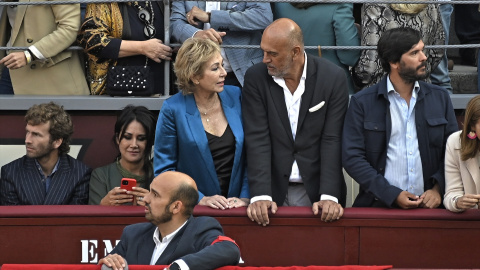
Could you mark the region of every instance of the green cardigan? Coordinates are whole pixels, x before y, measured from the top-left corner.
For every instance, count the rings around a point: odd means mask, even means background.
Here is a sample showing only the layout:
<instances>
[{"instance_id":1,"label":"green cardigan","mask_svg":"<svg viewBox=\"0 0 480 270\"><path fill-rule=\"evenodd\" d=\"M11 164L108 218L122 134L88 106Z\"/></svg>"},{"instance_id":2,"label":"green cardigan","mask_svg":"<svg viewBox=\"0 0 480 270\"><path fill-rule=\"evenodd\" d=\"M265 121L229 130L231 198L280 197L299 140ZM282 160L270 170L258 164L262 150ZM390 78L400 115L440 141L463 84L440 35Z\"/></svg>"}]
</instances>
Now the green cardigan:
<instances>
[{"instance_id":1,"label":"green cardigan","mask_svg":"<svg viewBox=\"0 0 480 270\"><path fill-rule=\"evenodd\" d=\"M116 187L120 186L121 179L123 178L120 172L117 167L116 162L110 164L96 169L92 172L90 180L89 191L89 205L99 205L101 201L107 194L111 190ZM153 170L151 166L150 167L148 174L146 178L146 182L140 187L148 189L153 178ZM128 203L126 205L130 205L133 203Z\"/></svg>"}]
</instances>

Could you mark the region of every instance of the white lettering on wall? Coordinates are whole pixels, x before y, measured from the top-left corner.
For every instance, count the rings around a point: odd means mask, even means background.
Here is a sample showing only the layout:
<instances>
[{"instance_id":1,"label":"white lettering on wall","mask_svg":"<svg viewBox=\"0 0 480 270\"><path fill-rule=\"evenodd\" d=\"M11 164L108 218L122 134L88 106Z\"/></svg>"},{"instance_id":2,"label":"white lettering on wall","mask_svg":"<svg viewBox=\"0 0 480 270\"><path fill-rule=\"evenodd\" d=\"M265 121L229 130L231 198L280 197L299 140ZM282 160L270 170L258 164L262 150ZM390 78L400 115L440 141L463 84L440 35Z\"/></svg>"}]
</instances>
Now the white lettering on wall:
<instances>
[{"instance_id":1,"label":"white lettering on wall","mask_svg":"<svg viewBox=\"0 0 480 270\"><path fill-rule=\"evenodd\" d=\"M82 259L81 263L97 263L98 261L98 255L96 251L96 250L98 246L98 241L96 240L81 240L82 246Z\"/></svg>"},{"instance_id":2,"label":"white lettering on wall","mask_svg":"<svg viewBox=\"0 0 480 270\"><path fill-rule=\"evenodd\" d=\"M81 240L82 250L82 258L81 263L98 263L99 252L98 251L98 240ZM112 245L112 241L110 240L102 240L103 243L105 247L103 250L103 254L101 254L102 258L109 254L113 249L120 241L121 240L115 240L115 245Z\"/></svg>"}]
</instances>

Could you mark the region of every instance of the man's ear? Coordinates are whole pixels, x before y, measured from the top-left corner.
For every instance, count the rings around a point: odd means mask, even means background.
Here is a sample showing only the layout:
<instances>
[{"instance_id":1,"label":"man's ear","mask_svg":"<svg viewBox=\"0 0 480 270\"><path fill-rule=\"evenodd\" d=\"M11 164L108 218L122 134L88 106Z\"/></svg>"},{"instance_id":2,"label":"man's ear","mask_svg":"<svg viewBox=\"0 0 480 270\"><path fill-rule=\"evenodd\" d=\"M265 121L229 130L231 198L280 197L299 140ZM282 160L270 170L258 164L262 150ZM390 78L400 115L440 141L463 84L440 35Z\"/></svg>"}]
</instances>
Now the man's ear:
<instances>
[{"instance_id":1,"label":"man's ear","mask_svg":"<svg viewBox=\"0 0 480 270\"><path fill-rule=\"evenodd\" d=\"M182 202L178 200L178 201L173 202L170 207L170 211L174 214L175 214L181 213L183 207L183 203Z\"/></svg>"},{"instance_id":2,"label":"man's ear","mask_svg":"<svg viewBox=\"0 0 480 270\"><path fill-rule=\"evenodd\" d=\"M302 52L300 46L296 46L292 49L293 55L293 57L297 57L301 55Z\"/></svg>"},{"instance_id":3,"label":"man's ear","mask_svg":"<svg viewBox=\"0 0 480 270\"><path fill-rule=\"evenodd\" d=\"M396 69L398 69L399 65L399 62L389 62L391 69L391 70Z\"/></svg>"},{"instance_id":4,"label":"man's ear","mask_svg":"<svg viewBox=\"0 0 480 270\"><path fill-rule=\"evenodd\" d=\"M53 145L54 149L58 149L61 145L63 142L63 138L61 138L53 141Z\"/></svg>"}]
</instances>

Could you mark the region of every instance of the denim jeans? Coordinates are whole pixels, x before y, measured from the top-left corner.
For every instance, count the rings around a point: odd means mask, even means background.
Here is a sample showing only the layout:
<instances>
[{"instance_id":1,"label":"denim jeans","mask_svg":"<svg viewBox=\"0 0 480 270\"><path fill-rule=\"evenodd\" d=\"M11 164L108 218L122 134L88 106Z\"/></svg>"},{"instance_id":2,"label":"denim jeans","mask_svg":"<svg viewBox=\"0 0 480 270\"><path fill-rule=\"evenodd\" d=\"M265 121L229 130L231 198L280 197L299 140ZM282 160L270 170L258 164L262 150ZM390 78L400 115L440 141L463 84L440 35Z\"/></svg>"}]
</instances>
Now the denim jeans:
<instances>
[{"instance_id":1,"label":"denim jeans","mask_svg":"<svg viewBox=\"0 0 480 270\"><path fill-rule=\"evenodd\" d=\"M0 94L14 94L12 83L10 78L9 69L5 67L4 67L1 74L0 83Z\"/></svg>"},{"instance_id":2,"label":"denim jeans","mask_svg":"<svg viewBox=\"0 0 480 270\"><path fill-rule=\"evenodd\" d=\"M452 95L452 90L451 81L449 76L448 65L447 50L445 49L444 55L441 61L434 71L433 70L430 76L431 82L436 85L440 86L447 90ZM441 15L443 28L445 33L445 45L448 45L449 37L450 20L452 12L453 12L453 8L452 4L440 4L439 7Z\"/></svg>"}]
</instances>

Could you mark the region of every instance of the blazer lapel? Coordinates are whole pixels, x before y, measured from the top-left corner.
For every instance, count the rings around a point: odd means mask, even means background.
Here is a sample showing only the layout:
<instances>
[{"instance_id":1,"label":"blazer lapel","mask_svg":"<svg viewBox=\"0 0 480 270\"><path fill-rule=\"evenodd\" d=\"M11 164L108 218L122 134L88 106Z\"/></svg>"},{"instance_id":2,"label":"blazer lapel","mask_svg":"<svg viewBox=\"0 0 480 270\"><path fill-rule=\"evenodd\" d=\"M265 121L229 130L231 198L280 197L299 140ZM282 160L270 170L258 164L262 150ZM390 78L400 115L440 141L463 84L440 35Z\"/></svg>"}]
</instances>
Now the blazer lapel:
<instances>
[{"instance_id":1,"label":"blazer lapel","mask_svg":"<svg viewBox=\"0 0 480 270\"><path fill-rule=\"evenodd\" d=\"M165 249L159 258L156 263L156 265L167 265L174 261L177 258L181 257L184 254L180 254L180 256L175 256L175 252L176 252L178 246L180 246L182 238L186 229L191 222L193 218L191 216L183 228L179 231L177 233ZM195 240L191 239L188 239L186 240L190 243ZM182 252L182 249L180 249L179 252Z\"/></svg>"},{"instance_id":2,"label":"blazer lapel","mask_svg":"<svg viewBox=\"0 0 480 270\"><path fill-rule=\"evenodd\" d=\"M317 71L315 66L313 62L307 56L307 66L305 86L305 90L302 96L297 127L297 132L300 130L306 116L310 107L317 104L312 104L313 96L317 83L316 75ZM325 81L320 81L319 84L320 92L325 86Z\"/></svg>"},{"instance_id":3,"label":"blazer lapel","mask_svg":"<svg viewBox=\"0 0 480 270\"><path fill-rule=\"evenodd\" d=\"M272 79L271 82L270 89L272 98L279 118L284 127L284 128L291 143L293 143L294 142L291 128L285 101L284 93L282 88L278 85Z\"/></svg>"},{"instance_id":4,"label":"blazer lapel","mask_svg":"<svg viewBox=\"0 0 480 270\"><path fill-rule=\"evenodd\" d=\"M223 91L218 95L221 99L222 103L222 107L228 123L232 131L235 138L235 150L234 159L231 176L230 181L235 178L235 174L239 172L239 168L242 150L242 145L244 136L243 134L243 130L241 117L241 113L236 111L234 108L233 100ZM230 185L231 188L233 185Z\"/></svg>"},{"instance_id":5,"label":"blazer lapel","mask_svg":"<svg viewBox=\"0 0 480 270\"><path fill-rule=\"evenodd\" d=\"M210 175L210 179L218 180L214 167L215 168L204 128L201 119L193 94L185 96L186 113L186 120L190 130L192 136L201 155L205 165ZM218 186L218 181L214 181Z\"/></svg>"},{"instance_id":6,"label":"blazer lapel","mask_svg":"<svg viewBox=\"0 0 480 270\"><path fill-rule=\"evenodd\" d=\"M137 251L137 257L138 259L136 264L149 265L155 248L155 244L153 240L153 235L155 231L156 227L156 226L152 225L152 228L149 233L144 234L140 240L141 241L138 241L139 245Z\"/></svg>"},{"instance_id":7,"label":"blazer lapel","mask_svg":"<svg viewBox=\"0 0 480 270\"><path fill-rule=\"evenodd\" d=\"M466 167L471 176L473 185L477 191L478 194L479 192L475 183L475 179L480 179L480 170L478 165L477 158L471 158L465 161Z\"/></svg>"},{"instance_id":8,"label":"blazer lapel","mask_svg":"<svg viewBox=\"0 0 480 270\"><path fill-rule=\"evenodd\" d=\"M44 204L46 205L59 204L63 204L65 198L70 190L68 187L68 180L71 176L70 173L71 173L69 165L67 160L65 156L60 156L58 165L57 170L50 181L49 190L45 198Z\"/></svg>"},{"instance_id":9,"label":"blazer lapel","mask_svg":"<svg viewBox=\"0 0 480 270\"><path fill-rule=\"evenodd\" d=\"M19 32L20 28L23 23L23 21L27 7L29 6L27 5L19 5L18 7L17 5L17 10L14 25L12 30L11 43L13 46ZM20 2L30 2L30 0L20 0Z\"/></svg>"},{"instance_id":10,"label":"blazer lapel","mask_svg":"<svg viewBox=\"0 0 480 270\"><path fill-rule=\"evenodd\" d=\"M43 205L45 198L46 194L45 187L44 183L42 182L34 159L30 158L26 158L24 166L25 166L26 176L27 179L22 180L23 185L22 186L22 192L24 197L28 200L30 204L35 205Z\"/></svg>"}]
</instances>

